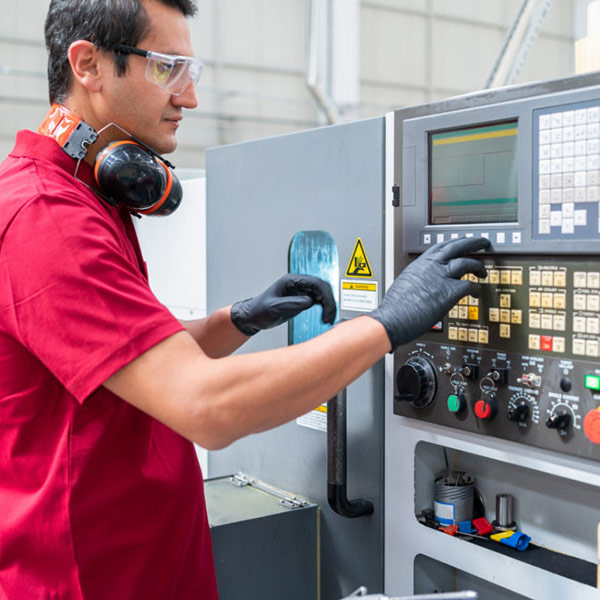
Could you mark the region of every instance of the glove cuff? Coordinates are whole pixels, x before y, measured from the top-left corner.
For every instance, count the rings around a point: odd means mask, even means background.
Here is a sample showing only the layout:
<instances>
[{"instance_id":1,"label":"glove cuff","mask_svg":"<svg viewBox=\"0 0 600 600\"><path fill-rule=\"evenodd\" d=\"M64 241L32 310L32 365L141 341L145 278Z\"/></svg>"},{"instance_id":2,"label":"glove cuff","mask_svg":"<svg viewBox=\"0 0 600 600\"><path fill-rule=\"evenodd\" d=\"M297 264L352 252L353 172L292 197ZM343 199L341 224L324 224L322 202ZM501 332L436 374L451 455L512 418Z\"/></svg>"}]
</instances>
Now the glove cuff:
<instances>
[{"instance_id":1,"label":"glove cuff","mask_svg":"<svg viewBox=\"0 0 600 600\"><path fill-rule=\"evenodd\" d=\"M246 336L253 336L261 329L248 323L248 316L245 307L247 300L235 302L231 307L230 314L232 322L237 329Z\"/></svg>"},{"instance_id":2,"label":"glove cuff","mask_svg":"<svg viewBox=\"0 0 600 600\"><path fill-rule=\"evenodd\" d=\"M396 332L395 328L390 326L386 323L387 319L382 315L378 309L377 309L366 315L374 319L380 323L384 328L386 332L392 347L390 354L395 352L398 346L402 345L403 342L401 338L403 336L396 335L395 336Z\"/></svg>"}]
</instances>

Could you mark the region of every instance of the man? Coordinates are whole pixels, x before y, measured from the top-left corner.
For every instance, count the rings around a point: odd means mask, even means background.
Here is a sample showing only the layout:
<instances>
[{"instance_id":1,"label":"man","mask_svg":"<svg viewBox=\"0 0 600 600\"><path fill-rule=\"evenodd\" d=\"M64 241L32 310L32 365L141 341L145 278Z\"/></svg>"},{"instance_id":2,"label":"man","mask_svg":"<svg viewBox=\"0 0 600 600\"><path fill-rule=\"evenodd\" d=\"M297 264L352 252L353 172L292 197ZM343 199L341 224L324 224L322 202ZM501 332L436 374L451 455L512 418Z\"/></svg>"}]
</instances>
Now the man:
<instances>
[{"instance_id":1,"label":"man","mask_svg":"<svg viewBox=\"0 0 600 600\"><path fill-rule=\"evenodd\" d=\"M256 331L282 323L315 302L322 304L325 319L333 320L335 312L331 289L315 278L284 278L259 296L222 309L202 321L179 324L151 293L128 210L99 190L92 169L99 151L112 141L129 139L129 133L161 154L174 151L183 109L197 106L194 85L200 70L194 59L187 20L196 10L191 0L51 0L46 23L50 100L59 112L102 133L80 162L69 154L46 118L39 132L19 131L15 148L0 168L0 361L0 596L10 598L128 599L217 598L201 476L191 440L209 449L223 447L237 438L288 422L329 398L390 351L427 330L463 295L478 293L478 284L458 279L467 272L486 275L479 261L460 256L486 247L487 240L462 240L434 248L413 263L394 283L375 312L343 323L311 342L262 353L228 356Z\"/></svg>"}]
</instances>

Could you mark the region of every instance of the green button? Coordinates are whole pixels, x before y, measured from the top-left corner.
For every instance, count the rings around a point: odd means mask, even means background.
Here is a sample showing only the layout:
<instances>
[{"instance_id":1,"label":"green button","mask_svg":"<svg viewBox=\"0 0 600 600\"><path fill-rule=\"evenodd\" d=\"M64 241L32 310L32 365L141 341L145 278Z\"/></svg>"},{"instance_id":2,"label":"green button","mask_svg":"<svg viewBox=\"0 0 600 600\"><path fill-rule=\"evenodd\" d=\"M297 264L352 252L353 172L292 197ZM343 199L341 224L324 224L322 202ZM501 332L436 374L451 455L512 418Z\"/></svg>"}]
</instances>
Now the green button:
<instances>
[{"instance_id":1,"label":"green button","mask_svg":"<svg viewBox=\"0 0 600 600\"><path fill-rule=\"evenodd\" d=\"M450 412L458 412L460 409L461 404L459 399L457 395L452 394L448 396L447 402L448 408Z\"/></svg>"},{"instance_id":2,"label":"green button","mask_svg":"<svg viewBox=\"0 0 600 600\"><path fill-rule=\"evenodd\" d=\"M586 375L585 376L585 382L584 384L586 388L594 390L600 390L600 376L588 374Z\"/></svg>"}]
</instances>

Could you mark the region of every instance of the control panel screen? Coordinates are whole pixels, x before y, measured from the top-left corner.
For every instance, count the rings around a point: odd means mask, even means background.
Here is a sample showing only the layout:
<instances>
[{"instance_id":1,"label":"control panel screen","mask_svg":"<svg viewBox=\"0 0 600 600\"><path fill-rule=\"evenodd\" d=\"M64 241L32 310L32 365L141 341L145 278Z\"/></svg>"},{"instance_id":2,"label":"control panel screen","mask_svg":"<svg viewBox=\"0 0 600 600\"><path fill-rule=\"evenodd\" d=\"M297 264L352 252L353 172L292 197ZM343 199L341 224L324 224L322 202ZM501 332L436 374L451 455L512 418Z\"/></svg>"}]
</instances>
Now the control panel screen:
<instances>
[{"instance_id":1,"label":"control panel screen","mask_svg":"<svg viewBox=\"0 0 600 600\"><path fill-rule=\"evenodd\" d=\"M518 187L517 139L518 127L517 119L488 125L435 132L429 133L429 223L433 225L477 223L509 223L518 221Z\"/></svg>"}]
</instances>

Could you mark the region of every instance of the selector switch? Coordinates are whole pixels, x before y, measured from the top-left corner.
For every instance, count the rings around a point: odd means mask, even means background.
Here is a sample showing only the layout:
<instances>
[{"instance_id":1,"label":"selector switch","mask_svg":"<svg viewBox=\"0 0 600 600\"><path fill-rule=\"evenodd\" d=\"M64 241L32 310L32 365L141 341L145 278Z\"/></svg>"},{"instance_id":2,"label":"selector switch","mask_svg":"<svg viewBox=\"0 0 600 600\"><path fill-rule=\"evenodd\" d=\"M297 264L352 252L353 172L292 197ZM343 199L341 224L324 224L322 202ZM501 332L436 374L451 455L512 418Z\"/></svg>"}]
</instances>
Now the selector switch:
<instances>
[{"instance_id":1,"label":"selector switch","mask_svg":"<svg viewBox=\"0 0 600 600\"><path fill-rule=\"evenodd\" d=\"M517 382L527 387L531 388L540 387L541 385L541 376L534 373L529 373L527 374L523 374L521 377L517 378Z\"/></svg>"},{"instance_id":2,"label":"selector switch","mask_svg":"<svg viewBox=\"0 0 600 600\"><path fill-rule=\"evenodd\" d=\"M571 417L569 413L565 411L557 411L550 416L546 422L546 426L550 429L555 429L559 431L565 431L568 427L571 421Z\"/></svg>"},{"instance_id":3,"label":"selector switch","mask_svg":"<svg viewBox=\"0 0 600 600\"><path fill-rule=\"evenodd\" d=\"M489 377L494 381L500 383L505 384L508 382L509 368L495 368L489 373Z\"/></svg>"},{"instance_id":4,"label":"selector switch","mask_svg":"<svg viewBox=\"0 0 600 600\"><path fill-rule=\"evenodd\" d=\"M478 379L479 375L479 364L466 363L460 370L461 374L465 377L473 380Z\"/></svg>"},{"instance_id":5,"label":"selector switch","mask_svg":"<svg viewBox=\"0 0 600 600\"><path fill-rule=\"evenodd\" d=\"M529 416L530 411L529 407L526 402L521 402L518 404L508 412L508 420L514 422L522 422L526 421Z\"/></svg>"},{"instance_id":6,"label":"selector switch","mask_svg":"<svg viewBox=\"0 0 600 600\"><path fill-rule=\"evenodd\" d=\"M397 399L401 401L407 401L416 408L425 408L433 402L437 388L437 382L434 367L427 359L421 356L413 356L403 365L399 369L396 375Z\"/></svg>"}]
</instances>

